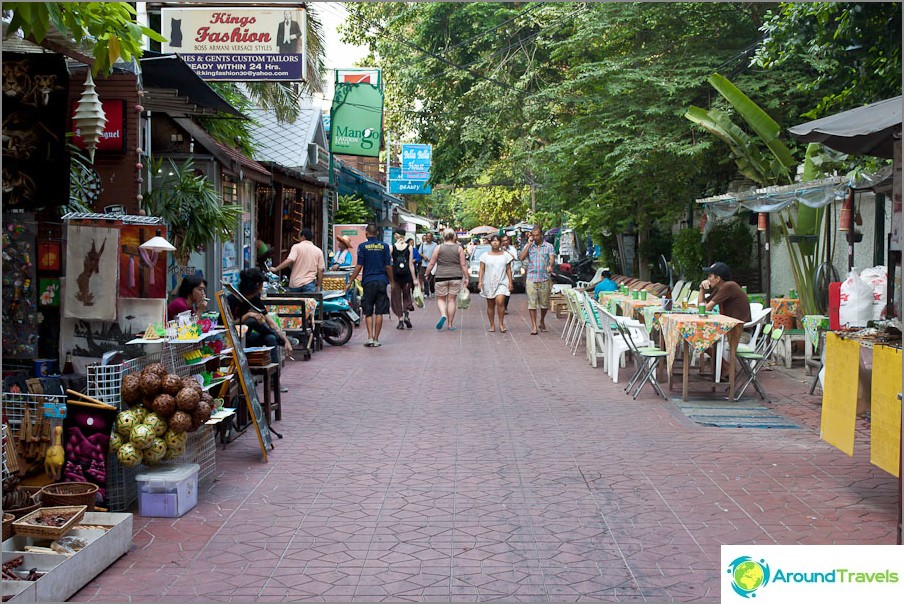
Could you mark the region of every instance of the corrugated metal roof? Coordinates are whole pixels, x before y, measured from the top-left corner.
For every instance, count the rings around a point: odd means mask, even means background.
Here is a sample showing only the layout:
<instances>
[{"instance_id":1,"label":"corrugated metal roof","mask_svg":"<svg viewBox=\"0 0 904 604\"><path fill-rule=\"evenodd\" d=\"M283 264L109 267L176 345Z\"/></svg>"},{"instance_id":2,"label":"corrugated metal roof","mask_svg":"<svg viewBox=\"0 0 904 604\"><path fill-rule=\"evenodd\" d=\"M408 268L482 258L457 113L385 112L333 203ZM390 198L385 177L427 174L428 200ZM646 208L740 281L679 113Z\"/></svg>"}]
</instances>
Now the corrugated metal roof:
<instances>
[{"instance_id":1,"label":"corrugated metal roof","mask_svg":"<svg viewBox=\"0 0 904 604\"><path fill-rule=\"evenodd\" d=\"M299 109L299 117L292 123L280 122L276 119L275 112L269 110L255 109L249 112L250 116L255 123L251 128L255 146L258 150L255 154L255 159L262 161L269 161L304 172L308 170L308 143L315 143L324 148L328 146L322 122L322 110L318 107L304 106Z\"/></svg>"}]
</instances>

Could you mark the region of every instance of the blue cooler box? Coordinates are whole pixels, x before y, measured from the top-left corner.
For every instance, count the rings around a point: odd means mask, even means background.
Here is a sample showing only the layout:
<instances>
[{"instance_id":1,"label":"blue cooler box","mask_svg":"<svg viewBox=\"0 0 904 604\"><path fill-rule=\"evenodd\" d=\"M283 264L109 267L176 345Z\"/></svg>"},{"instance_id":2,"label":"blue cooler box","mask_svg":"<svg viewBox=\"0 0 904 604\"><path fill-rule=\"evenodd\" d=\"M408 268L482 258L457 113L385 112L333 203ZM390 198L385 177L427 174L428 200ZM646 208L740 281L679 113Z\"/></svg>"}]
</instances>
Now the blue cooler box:
<instances>
[{"instance_id":1,"label":"blue cooler box","mask_svg":"<svg viewBox=\"0 0 904 604\"><path fill-rule=\"evenodd\" d=\"M198 475L200 468L199 464L169 464L152 467L136 476L139 492L139 512L140 516L161 517L180 517L196 506L198 498Z\"/></svg>"}]
</instances>

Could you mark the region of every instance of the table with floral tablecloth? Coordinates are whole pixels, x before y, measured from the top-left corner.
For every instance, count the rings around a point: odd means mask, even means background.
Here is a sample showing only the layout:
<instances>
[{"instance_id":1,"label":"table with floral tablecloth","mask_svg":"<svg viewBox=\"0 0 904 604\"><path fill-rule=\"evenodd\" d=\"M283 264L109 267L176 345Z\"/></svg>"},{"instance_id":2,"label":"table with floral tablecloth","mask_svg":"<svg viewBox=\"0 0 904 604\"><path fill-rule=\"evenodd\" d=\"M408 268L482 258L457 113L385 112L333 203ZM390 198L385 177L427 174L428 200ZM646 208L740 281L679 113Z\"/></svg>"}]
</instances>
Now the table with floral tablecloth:
<instances>
[{"instance_id":1,"label":"table with floral tablecloth","mask_svg":"<svg viewBox=\"0 0 904 604\"><path fill-rule=\"evenodd\" d=\"M675 314L690 314L697 315L698 312L695 307L684 310L677 308L667 311L666 311L660 306L647 306L642 308L643 320L648 333L652 333L653 328L660 329L659 318L663 313Z\"/></svg>"},{"instance_id":2,"label":"table with floral tablecloth","mask_svg":"<svg viewBox=\"0 0 904 604\"><path fill-rule=\"evenodd\" d=\"M622 311L622 315L630 318L643 319L642 310L648 307L661 307L661 300L654 296L648 295L647 300L639 299L634 299L630 296L625 299L619 300L618 304Z\"/></svg>"},{"instance_id":3,"label":"table with floral tablecloth","mask_svg":"<svg viewBox=\"0 0 904 604\"><path fill-rule=\"evenodd\" d=\"M623 300L630 299L630 295L626 295L619 292L601 292L599 296L599 303L609 312L614 315L618 314L619 303Z\"/></svg>"},{"instance_id":4,"label":"table with floral tablecloth","mask_svg":"<svg viewBox=\"0 0 904 604\"><path fill-rule=\"evenodd\" d=\"M795 298L773 298L771 301L771 307L772 311L771 316L773 323L784 327L786 330L795 328L795 323L800 311L800 306L799 299Z\"/></svg>"},{"instance_id":5,"label":"table with floral tablecloth","mask_svg":"<svg viewBox=\"0 0 904 604\"><path fill-rule=\"evenodd\" d=\"M802 322L807 337L811 345L815 348L819 347L820 331L829 331L829 318L824 315L807 315L803 317Z\"/></svg>"},{"instance_id":6,"label":"table with floral tablecloth","mask_svg":"<svg viewBox=\"0 0 904 604\"><path fill-rule=\"evenodd\" d=\"M731 332L735 336L730 344L730 395L733 396L734 382L734 355L740 334L740 329L733 331L736 327L744 325L742 321L719 314L709 314L703 315L684 313L663 313L658 317L665 349L668 353L667 362L668 373L671 381L672 370L678 346L685 345L685 357L683 375L683 398L687 400L687 388L689 360L689 347L702 353Z\"/></svg>"}]
</instances>

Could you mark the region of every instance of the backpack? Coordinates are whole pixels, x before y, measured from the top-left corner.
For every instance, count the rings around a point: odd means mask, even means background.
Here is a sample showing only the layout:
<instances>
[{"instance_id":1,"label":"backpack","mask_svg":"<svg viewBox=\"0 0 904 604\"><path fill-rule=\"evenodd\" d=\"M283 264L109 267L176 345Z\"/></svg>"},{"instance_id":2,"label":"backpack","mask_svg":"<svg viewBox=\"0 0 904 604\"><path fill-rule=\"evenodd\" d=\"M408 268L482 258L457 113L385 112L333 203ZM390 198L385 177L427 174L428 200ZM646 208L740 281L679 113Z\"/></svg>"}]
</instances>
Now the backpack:
<instances>
[{"instance_id":1,"label":"backpack","mask_svg":"<svg viewBox=\"0 0 904 604\"><path fill-rule=\"evenodd\" d=\"M399 250L394 245L392 248L393 274L396 279L403 279L407 276L410 277L410 268L409 264L410 256L410 247L406 245L405 250Z\"/></svg>"}]
</instances>

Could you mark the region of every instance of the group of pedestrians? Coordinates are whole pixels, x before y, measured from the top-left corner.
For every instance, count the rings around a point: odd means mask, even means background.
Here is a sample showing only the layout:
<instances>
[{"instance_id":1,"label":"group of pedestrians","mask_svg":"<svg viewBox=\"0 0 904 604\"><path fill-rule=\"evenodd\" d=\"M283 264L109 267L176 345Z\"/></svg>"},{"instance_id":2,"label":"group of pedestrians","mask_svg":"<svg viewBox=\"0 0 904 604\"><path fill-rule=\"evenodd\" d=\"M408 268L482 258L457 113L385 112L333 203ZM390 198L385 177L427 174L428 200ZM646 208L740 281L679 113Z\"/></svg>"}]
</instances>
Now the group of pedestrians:
<instances>
[{"instance_id":1,"label":"group of pedestrians","mask_svg":"<svg viewBox=\"0 0 904 604\"><path fill-rule=\"evenodd\" d=\"M435 325L436 330L456 331L455 317L460 292L469 285L468 266L464 248L457 242L455 230L445 229L442 233L442 243L434 243L432 234L426 234L420 246L415 246L413 240L405 238L405 230L395 230L395 243L390 246L380 241L380 232L376 224L366 227L367 240L358 247L356 265L349 280L348 289L361 274L363 293L361 300L362 311L367 332L366 347L379 347L384 315L391 313L397 318L396 330L413 328L409 313L414 311L413 290L417 283L426 296L435 298L440 316ZM532 336L547 331L545 320L548 310L552 284L551 275L555 261L555 248L544 240L542 228L535 227L527 244L519 255L508 236L493 235L488 239L492 249L481 256L477 290L485 300L490 332L508 332L505 317L508 300L514 288L512 265L516 257L526 264L526 289Z\"/></svg>"}]
</instances>

